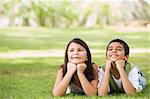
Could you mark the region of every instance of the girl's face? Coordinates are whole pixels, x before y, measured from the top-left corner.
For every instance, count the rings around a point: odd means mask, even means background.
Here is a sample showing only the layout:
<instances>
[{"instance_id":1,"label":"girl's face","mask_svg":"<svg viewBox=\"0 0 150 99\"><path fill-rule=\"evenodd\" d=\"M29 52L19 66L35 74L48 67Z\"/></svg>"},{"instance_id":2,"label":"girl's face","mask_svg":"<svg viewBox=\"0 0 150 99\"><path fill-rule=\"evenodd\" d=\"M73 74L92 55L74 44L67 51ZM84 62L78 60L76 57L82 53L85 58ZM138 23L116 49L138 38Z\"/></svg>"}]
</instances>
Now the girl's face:
<instances>
[{"instance_id":1,"label":"girl's face","mask_svg":"<svg viewBox=\"0 0 150 99\"><path fill-rule=\"evenodd\" d=\"M121 43L115 42L114 42L110 43L110 45L108 47L106 54L106 58L110 60L112 62L114 62L120 59L126 60L126 62L128 58L129 57L125 56L125 51L123 45L119 44Z\"/></svg>"},{"instance_id":2,"label":"girl's face","mask_svg":"<svg viewBox=\"0 0 150 99\"><path fill-rule=\"evenodd\" d=\"M88 60L87 57L87 52L85 48L79 44L73 42L69 45L68 49L68 53L67 51L68 55L68 61L75 64L83 63Z\"/></svg>"}]
</instances>

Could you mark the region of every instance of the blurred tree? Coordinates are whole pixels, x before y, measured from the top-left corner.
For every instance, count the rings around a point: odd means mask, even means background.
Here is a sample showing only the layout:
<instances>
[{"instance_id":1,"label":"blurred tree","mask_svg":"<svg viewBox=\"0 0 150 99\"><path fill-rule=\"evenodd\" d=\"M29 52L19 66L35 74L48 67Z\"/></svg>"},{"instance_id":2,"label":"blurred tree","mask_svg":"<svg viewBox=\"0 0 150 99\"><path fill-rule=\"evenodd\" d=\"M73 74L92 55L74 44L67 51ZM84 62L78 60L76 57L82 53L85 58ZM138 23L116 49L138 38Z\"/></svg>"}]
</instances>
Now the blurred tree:
<instances>
[{"instance_id":1,"label":"blurred tree","mask_svg":"<svg viewBox=\"0 0 150 99\"><path fill-rule=\"evenodd\" d=\"M60 1L50 0L5 0L0 0L0 26L40 26L59 27L63 28L70 27L91 27L107 25L113 23L115 24L120 21L123 22L130 22L133 20L147 20L148 23L150 20L150 3L147 2L143 0L139 0L131 1L128 0L114 1L113 2L110 0L106 2L102 1L82 1L62 0Z\"/></svg>"},{"instance_id":2,"label":"blurred tree","mask_svg":"<svg viewBox=\"0 0 150 99\"><path fill-rule=\"evenodd\" d=\"M149 12L150 8L150 4L147 2L143 0L130 1L124 0L120 6L120 7L122 11L122 18L127 21L128 20L150 20L150 10Z\"/></svg>"},{"instance_id":3,"label":"blurred tree","mask_svg":"<svg viewBox=\"0 0 150 99\"><path fill-rule=\"evenodd\" d=\"M101 11L104 23L108 25L109 25L110 22L108 21L111 20L111 16L110 7L108 3L103 3L101 6Z\"/></svg>"}]
</instances>

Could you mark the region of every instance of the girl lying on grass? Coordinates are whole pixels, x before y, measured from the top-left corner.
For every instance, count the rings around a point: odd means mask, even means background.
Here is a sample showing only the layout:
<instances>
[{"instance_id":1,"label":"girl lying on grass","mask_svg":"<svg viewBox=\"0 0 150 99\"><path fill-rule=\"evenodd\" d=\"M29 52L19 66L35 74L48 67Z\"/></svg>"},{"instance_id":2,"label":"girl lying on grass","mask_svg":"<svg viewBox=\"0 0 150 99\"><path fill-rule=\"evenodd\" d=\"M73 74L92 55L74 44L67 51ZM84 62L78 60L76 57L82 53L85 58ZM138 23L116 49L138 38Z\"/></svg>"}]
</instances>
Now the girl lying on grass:
<instances>
[{"instance_id":1,"label":"girl lying on grass","mask_svg":"<svg viewBox=\"0 0 150 99\"><path fill-rule=\"evenodd\" d=\"M65 53L65 55L64 64L60 66L60 68L58 71L55 83L53 89L53 95L56 96L63 96L70 93L79 94L84 95L84 94L88 96L92 96L97 94L98 74L98 70L96 64L92 63L91 60L91 54L89 49L86 43L80 39L78 38L73 38L75 39L71 40L67 46Z\"/></svg>"},{"instance_id":2,"label":"girl lying on grass","mask_svg":"<svg viewBox=\"0 0 150 99\"><path fill-rule=\"evenodd\" d=\"M99 76L98 93L101 97L102 96L106 95L110 93L125 93L129 95L135 94L136 92L140 92L145 87L146 83L145 79L140 69L133 64L128 62L129 52L129 48L128 46L123 40L119 39L115 39L111 41L110 42L107 47L106 52L106 61L105 68L99 68Z\"/></svg>"}]
</instances>

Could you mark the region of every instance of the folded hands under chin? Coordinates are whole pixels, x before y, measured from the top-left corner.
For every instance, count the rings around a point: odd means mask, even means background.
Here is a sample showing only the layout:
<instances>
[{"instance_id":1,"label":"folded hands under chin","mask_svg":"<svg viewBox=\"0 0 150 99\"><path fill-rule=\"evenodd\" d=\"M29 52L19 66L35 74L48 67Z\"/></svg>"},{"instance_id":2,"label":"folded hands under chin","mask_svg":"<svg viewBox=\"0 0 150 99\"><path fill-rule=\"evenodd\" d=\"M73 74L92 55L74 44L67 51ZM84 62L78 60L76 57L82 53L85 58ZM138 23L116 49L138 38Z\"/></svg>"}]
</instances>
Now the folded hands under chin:
<instances>
[{"instance_id":1,"label":"folded hands under chin","mask_svg":"<svg viewBox=\"0 0 150 99\"><path fill-rule=\"evenodd\" d=\"M70 71L75 72L77 69L77 73L83 73L87 66L85 63L82 63L76 64L68 62L67 67L67 71Z\"/></svg>"},{"instance_id":2,"label":"folded hands under chin","mask_svg":"<svg viewBox=\"0 0 150 99\"><path fill-rule=\"evenodd\" d=\"M79 63L81 64L77 64L77 73L83 73L87 66L85 63Z\"/></svg>"},{"instance_id":3,"label":"folded hands under chin","mask_svg":"<svg viewBox=\"0 0 150 99\"><path fill-rule=\"evenodd\" d=\"M124 68L125 64L125 60L120 59L115 62L117 70L118 69L119 70Z\"/></svg>"},{"instance_id":4,"label":"folded hands under chin","mask_svg":"<svg viewBox=\"0 0 150 99\"><path fill-rule=\"evenodd\" d=\"M110 69L109 70L113 67L111 66L117 66L115 67L119 70L124 68L125 64L125 60L121 59L119 59L115 61L111 61L110 59L106 59L106 69Z\"/></svg>"}]
</instances>

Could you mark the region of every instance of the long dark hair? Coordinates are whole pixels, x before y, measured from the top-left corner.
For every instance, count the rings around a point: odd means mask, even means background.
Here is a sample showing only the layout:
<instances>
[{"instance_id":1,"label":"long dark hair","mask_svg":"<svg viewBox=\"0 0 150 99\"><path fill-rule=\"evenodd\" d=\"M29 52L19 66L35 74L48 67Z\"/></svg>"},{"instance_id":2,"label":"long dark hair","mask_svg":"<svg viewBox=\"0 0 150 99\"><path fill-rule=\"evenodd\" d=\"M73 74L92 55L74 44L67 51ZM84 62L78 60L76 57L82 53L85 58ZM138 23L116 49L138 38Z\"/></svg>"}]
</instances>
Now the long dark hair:
<instances>
[{"instance_id":1,"label":"long dark hair","mask_svg":"<svg viewBox=\"0 0 150 99\"><path fill-rule=\"evenodd\" d=\"M86 43L82 40L78 38L75 38L71 40L68 44L66 48L65 53L64 64L62 66L63 70L63 74L65 75L67 71L68 56L68 52L67 54L68 50L68 48L71 43L73 42L79 44L85 48L87 52L87 56L88 60L86 62L85 60L85 65L86 63L87 67L84 72L85 76L87 77L88 81L92 81L94 79L94 75L93 70L94 70L92 66L91 58L91 54L89 48ZM74 76L71 78L74 79Z\"/></svg>"}]
</instances>

